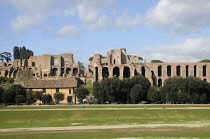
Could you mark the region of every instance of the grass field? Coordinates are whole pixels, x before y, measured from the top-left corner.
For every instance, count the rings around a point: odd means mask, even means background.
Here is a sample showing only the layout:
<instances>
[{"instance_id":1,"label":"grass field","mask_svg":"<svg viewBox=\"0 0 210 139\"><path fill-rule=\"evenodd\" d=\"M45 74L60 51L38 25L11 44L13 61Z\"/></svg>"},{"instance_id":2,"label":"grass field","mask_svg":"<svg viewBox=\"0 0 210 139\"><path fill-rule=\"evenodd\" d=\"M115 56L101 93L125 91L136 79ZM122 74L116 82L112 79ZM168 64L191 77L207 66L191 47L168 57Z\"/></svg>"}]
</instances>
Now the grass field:
<instances>
[{"instance_id":1,"label":"grass field","mask_svg":"<svg viewBox=\"0 0 210 139\"><path fill-rule=\"evenodd\" d=\"M0 129L26 128L53 127L77 127L102 126L116 126L117 128L107 129L94 129L70 130L63 130L41 131L37 132L33 131L6 132L0 132L0 138L64 138L132 138L170 138L210 138L210 109L202 109L210 106L210 105L164 105L166 109L161 109L163 105L113 105L93 106L87 105L84 110L84 106L48 106L4 107L0 107ZM140 125L139 127L127 128L118 128L124 125ZM199 109L188 109L193 107ZM150 127L146 125L154 125ZM131 108L129 109L122 109L124 108ZM98 108L96 109L90 109L92 108ZM134 108L140 108L138 109L132 109ZM151 109L153 108L159 108L157 109ZM177 108L183 108L181 109L175 109ZM121 122L118 122L119 118ZM143 109L145 107L148 109ZM160 126L153 126L158 125Z\"/></svg>"}]
</instances>

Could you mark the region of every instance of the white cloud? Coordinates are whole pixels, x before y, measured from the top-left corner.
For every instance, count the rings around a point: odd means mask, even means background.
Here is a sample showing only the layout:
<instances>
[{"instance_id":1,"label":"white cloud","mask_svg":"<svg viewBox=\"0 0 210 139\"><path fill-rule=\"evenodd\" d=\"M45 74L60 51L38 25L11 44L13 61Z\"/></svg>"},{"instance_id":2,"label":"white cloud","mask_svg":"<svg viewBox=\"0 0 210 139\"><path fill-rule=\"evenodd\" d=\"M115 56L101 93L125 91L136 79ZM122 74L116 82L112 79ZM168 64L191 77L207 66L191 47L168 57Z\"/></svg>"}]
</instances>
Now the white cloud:
<instances>
[{"instance_id":1,"label":"white cloud","mask_svg":"<svg viewBox=\"0 0 210 139\"><path fill-rule=\"evenodd\" d=\"M73 26L69 25L68 26L64 26L59 30L56 32L56 36L61 37L74 38L78 38L80 35L80 30L77 28Z\"/></svg>"},{"instance_id":2,"label":"white cloud","mask_svg":"<svg viewBox=\"0 0 210 139\"><path fill-rule=\"evenodd\" d=\"M131 16L129 15L129 11L127 10L125 10L123 14L121 16L117 17L116 18L115 22L115 26L123 30L129 30L129 28L135 26L142 25L143 21L141 16L137 13L135 16Z\"/></svg>"},{"instance_id":3,"label":"white cloud","mask_svg":"<svg viewBox=\"0 0 210 139\"><path fill-rule=\"evenodd\" d=\"M8 3L11 3L17 12L17 16L15 20L12 20L10 24L10 28L16 33L21 33L25 32L34 27L42 23L46 18L50 8L52 1L50 0L29 0L31 1L23 0L10 0L12 1L8 1Z\"/></svg>"},{"instance_id":4,"label":"white cloud","mask_svg":"<svg viewBox=\"0 0 210 139\"><path fill-rule=\"evenodd\" d=\"M210 26L210 1L208 0L160 0L158 4L147 12L146 19L147 25L154 26L161 26L169 28L173 33L187 33L195 29L197 29L203 27Z\"/></svg>"},{"instance_id":5,"label":"white cloud","mask_svg":"<svg viewBox=\"0 0 210 139\"><path fill-rule=\"evenodd\" d=\"M199 61L203 59L210 59L209 52L210 54L210 37L201 37L203 38L185 39L183 43L179 44L172 45L160 46L156 48L150 47L146 47L142 49L140 54L137 54L147 59L147 62L149 62L152 60L157 59L161 60L165 62L195 62Z\"/></svg>"},{"instance_id":6,"label":"white cloud","mask_svg":"<svg viewBox=\"0 0 210 139\"><path fill-rule=\"evenodd\" d=\"M34 15L33 17L31 16L19 16L14 20L10 23L10 28L16 33L21 33L25 32L29 30L33 27L37 25L42 23L45 18L46 17L44 17L41 15Z\"/></svg>"}]
</instances>

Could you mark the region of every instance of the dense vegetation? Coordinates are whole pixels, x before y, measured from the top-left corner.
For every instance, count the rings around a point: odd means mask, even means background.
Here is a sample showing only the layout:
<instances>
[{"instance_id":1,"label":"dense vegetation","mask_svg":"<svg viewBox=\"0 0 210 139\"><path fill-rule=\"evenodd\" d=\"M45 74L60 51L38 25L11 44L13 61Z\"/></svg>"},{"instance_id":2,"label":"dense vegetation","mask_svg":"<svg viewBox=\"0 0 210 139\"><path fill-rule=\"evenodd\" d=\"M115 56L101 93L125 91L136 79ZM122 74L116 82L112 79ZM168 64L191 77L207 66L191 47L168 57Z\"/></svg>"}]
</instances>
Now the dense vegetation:
<instances>
[{"instance_id":1,"label":"dense vegetation","mask_svg":"<svg viewBox=\"0 0 210 139\"><path fill-rule=\"evenodd\" d=\"M13 55L14 59L27 59L31 56L33 56L33 51L25 48L25 46L21 47L19 47L15 46L13 50Z\"/></svg>"},{"instance_id":2,"label":"dense vegetation","mask_svg":"<svg viewBox=\"0 0 210 139\"><path fill-rule=\"evenodd\" d=\"M210 101L210 84L205 81L195 77L189 77L185 78L179 77L174 77L166 79L163 87L151 86L149 80L140 74L139 76L135 76L130 79L125 79L121 80L118 78L111 78L113 79L108 78L104 80L101 82L94 82L93 87L93 92L95 97L98 101L100 103L138 103L144 101L148 101L152 103L165 103L169 102L174 103L205 103Z\"/></svg>"}]
</instances>

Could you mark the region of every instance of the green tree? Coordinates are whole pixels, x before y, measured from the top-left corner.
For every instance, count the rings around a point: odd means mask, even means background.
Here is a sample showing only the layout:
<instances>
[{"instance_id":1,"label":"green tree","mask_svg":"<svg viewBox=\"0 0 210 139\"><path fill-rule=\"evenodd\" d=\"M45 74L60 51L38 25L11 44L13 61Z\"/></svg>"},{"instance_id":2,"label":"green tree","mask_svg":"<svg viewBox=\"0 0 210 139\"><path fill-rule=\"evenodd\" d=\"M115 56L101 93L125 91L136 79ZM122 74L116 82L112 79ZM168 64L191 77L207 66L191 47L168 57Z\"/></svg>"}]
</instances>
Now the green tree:
<instances>
[{"instance_id":1,"label":"green tree","mask_svg":"<svg viewBox=\"0 0 210 139\"><path fill-rule=\"evenodd\" d=\"M16 98L17 105L18 104L27 102L26 101L26 100L25 96L21 95L17 95Z\"/></svg>"},{"instance_id":2,"label":"green tree","mask_svg":"<svg viewBox=\"0 0 210 139\"><path fill-rule=\"evenodd\" d=\"M81 86L79 87L76 89L75 88L75 93L79 100L79 102L82 102L83 99L86 98L87 95L89 95L89 93L88 89L85 88Z\"/></svg>"},{"instance_id":3,"label":"green tree","mask_svg":"<svg viewBox=\"0 0 210 139\"><path fill-rule=\"evenodd\" d=\"M43 103L46 104L50 104L48 103L52 102L52 96L49 94L44 94L42 100Z\"/></svg>"},{"instance_id":4,"label":"green tree","mask_svg":"<svg viewBox=\"0 0 210 139\"><path fill-rule=\"evenodd\" d=\"M163 61L159 60L151 60L151 63L165 63Z\"/></svg>"},{"instance_id":5,"label":"green tree","mask_svg":"<svg viewBox=\"0 0 210 139\"><path fill-rule=\"evenodd\" d=\"M149 89L151 86L151 84L149 80L145 77L141 75L137 75L137 76L132 77L130 81L131 81L131 89L134 85L138 84L141 85L143 90L144 90L145 94L144 92L144 96L142 96L143 98L141 99L146 100L147 100L147 93Z\"/></svg>"},{"instance_id":6,"label":"green tree","mask_svg":"<svg viewBox=\"0 0 210 139\"><path fill-rule=\"evenodd\" d=\"M24 87L22 85L16 84L12 84L10 85L9 85L5 87L4 86L4 91L2 95L3 102L7 104L8 103L13 103L17 102L15 100L16 96L21 95L25 96L24 97L26 96L26 92Z\"/></svg>"},{"instance_id":7,"label":"green tree","mask_svg":"<svg viewBox=\"0 0 210 139\"><path fill-rule=\"evenodd\" d=\"M78 60L78 65L81 71L85 71L85 68L83 63L79 61Z\"/></svg>"},{"instance_id":8,"label":"green tree","mask_svg":"<svg viewBox=\"0 0 210 139\"><path fill-rule=\"evenodd\" d=\"M11 60L11 53L7 52L4 52L0 54L1 62L2 60L2 63L5 58L6 62L10 62Z\"/></svg>"},{"instance_id":9,"label":"green tree","mask_svg":"<svg viewBox=\"0 0 210 139\"><path fill-rule=\"evenodd\" d=\"M205 59L198 62L202 63L209 63L210 61L209 59Z\"/></svg>"},{"instance_id":10,"label":"green tree","mask_svg":"<svg viewBox=\"0 0 210 139\"><path fill-rule=\"evenodd\" d=\"M143 58L142 57L138 57L138 59L141 63L143 60Z\"/></svg>"},{"instance_id":11,"label":"green tree","mask_svg":"<svg viewBox=\"0 0 210 139\"><path fill-rule=\"evenodd\" d=\"M27 105L30 104L32 104L36 102L35 96L33 91L27 91L26 94L26 101Z\"/></svg>"},{"instance_id":12,"label":"green tree","mask_svg":"<svg viewBox=\"0 0 210 139\"><path fill-rule=\"evenodd\" d=\"M148 89L147 99L152 102L155 102L160 101L160 92L158 87L157 86L153 86L151 87L150 87L149 91Z\"/></svg>"},{"instance_id":13,"label":"green tree","mask_svg":"<svg viewBox=\"0 0 210 139\"><path fill-rule=\"evenodd\" d=\"M131 88L131 92L130 95L132 103L137 103L143 100L144 100L145 93L146 93L142 86L140 84L136 84L132 87L134 88Z\"/></svg>"},{"instance_id":14,"label":"green tree","mask_svg":"<svg viewBox=\"0 0 210 139\"><path fill-rule=\"evenodd\" d=\"M4 89L0 86L0 103L4 102L3 101L1 96L3 93Z\"/></svg>"},{"instance_id":15,"label":"green tree","mask_svg":"<svg viewBox=\"0 0 210 139\"><path fill-rule=\"evenodd\" d=\"M59 104L61 100L62 102L64 99L64 94L60 92L58 92L54 94L55 103Z\"/></svg>"},{"instance_id":16,"label":"green tree","mask_svg":"<svg viewBox=\"0 0 210 139\"><path fill-rule=\"evenodd\" d=\"M202 103L206 101L207 97L206 93L203 93L200 97L200 102Z\"/></svg>"},{"instance_id":17,"label":"green tree","mask_svg":"<svg viewBox=\"0 0 210 139\"><path fill-rule=\"evenodd\" d=\"M0 58L1 62L3 62L5 58L6 57L2 54L4 53L0 53Z\"/></svg>"},{"instance_id":18,"label":"green tree","mask_svg":"<svg viewBox=\"0 0 210 139\"><path fill-rule=\"evenodd\" d=\"M67 102L70 103L72 102L72 96L67 96Z\"/></svg>"},{"instance_id":19,"label":"green tree","mask_svg":"<svg viewBox=\"0 0 210 139\"><path fill-rule=\"evenodd\" d=\"M89 58L89 61L92 61L94 57L93 56Z\"/></svg>"},{"instance_id":20,"label":"green tree","mask_svg":"<svg viewBox=\"0 0 210 139\"><path fill-rule=\"evenodd\" d=\"M40 101L40 105L43 97L43 92L39 91L35 91L34 93L35 97L35 100L39 100Z\"/></svg>"},{"instance_id":21,"label":"green tree","mask_svg":"<svg viewBox=\"0 0 210 139\"><path fill-rule=\"evenodd\" d=\"M19 47L15 46L13 50L13 55L14 59L20 59L20 51Z\"/></svg>"}]
</instances>

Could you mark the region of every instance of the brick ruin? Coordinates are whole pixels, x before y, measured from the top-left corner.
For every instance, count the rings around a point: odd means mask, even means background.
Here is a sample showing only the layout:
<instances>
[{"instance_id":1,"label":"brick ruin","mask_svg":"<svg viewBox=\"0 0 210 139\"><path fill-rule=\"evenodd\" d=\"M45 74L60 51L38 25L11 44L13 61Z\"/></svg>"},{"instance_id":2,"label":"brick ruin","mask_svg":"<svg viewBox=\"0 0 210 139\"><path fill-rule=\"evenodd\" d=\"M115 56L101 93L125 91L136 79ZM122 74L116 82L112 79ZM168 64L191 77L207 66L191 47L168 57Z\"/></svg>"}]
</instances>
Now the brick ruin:
<instances>
[{"instance_id":1,"label":"brick ruin","mask_svg":"<svg viewBox=\"0 0 210 139\"><path fill-rule=\"evenodd\" d=\"M31 56L29 59L23 60L18 59L11 63L0 63L0 76L12 77L16 77L15 83L23 85L26 89L36 91L41 91L52 95L57 92L61 92L65 94L65 97L69 96L69 95L73 97L73 102L77 102L74 94L74 90L77 86L77 82L79 79L85 82L91 81L92 82L97 81L101 81L106 78L119 77L120 79L129 78L140 74L148 78L152 85L157 86L162 86L164 81L165 80L171 77L176 76L186 77L191 76L198 77L203 80L210 81L210 63L150 63L146 63L146 59L143 63L139 62L139 57L132 55L127 55L126 48L114 50L109 51L105 57L99 54L94 54L93 59L90 63L88 71L82 72L75 62L72 53L67 53L56 55L44 54L40 56ZM63 103L66 102L66 98Z\"/></svg>"}]
</instances>

